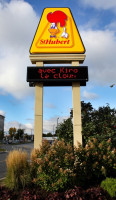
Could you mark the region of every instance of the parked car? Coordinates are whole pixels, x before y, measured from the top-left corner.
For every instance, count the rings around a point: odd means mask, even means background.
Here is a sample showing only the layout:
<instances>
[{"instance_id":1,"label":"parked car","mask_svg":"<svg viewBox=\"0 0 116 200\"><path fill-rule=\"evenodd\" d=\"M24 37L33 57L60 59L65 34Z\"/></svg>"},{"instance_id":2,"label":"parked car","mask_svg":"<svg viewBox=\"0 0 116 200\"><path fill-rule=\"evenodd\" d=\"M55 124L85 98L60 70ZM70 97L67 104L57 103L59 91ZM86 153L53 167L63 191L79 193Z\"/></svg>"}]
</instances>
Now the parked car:
<instances>
[{"instance_id":1,"label":"parked car","mask_svg":"<svg viewBox=\"0 0 116 200\"><path fill-rule=\"evenodd\" d=\"M8 144L12 144L12 140L8 140Z\"/></svg>"},{"instance_id":2,"label":"parked car","mask_svg":"<svg viewBox=\"0 0 116 200\"><path fill-rule=\"evenodd\" d=\"M19 140L13 140L12 143L14 144L18 144L19 142Z\"/></svg>"}]
</instances>

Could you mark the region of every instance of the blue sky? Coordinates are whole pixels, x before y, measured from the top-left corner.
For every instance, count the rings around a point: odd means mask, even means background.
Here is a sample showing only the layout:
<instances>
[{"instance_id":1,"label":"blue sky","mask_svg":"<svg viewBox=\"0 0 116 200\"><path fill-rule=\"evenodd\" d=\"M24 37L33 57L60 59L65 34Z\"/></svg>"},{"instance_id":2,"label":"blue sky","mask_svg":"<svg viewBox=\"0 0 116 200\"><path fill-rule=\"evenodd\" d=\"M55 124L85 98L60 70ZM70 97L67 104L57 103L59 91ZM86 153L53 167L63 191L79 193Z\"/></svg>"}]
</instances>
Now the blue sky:
<instances>
[{"instance_id":1,"label":"blue sky","mask_svg":"<svg viewBox=\"0 0 116 200\"><path fill-rule=\"evenodd\" d=\"M9 127L24 128L26 132L31 133L31 129L33 130L34 119L35 89L29 87L26 81L26 74L27 66L32 66L32 65L29 59L29 49L40 18L44 8L49 7L68 7L70 8L77 26L86 49L86 58L83 64L88 66L89 76L89 81L86 87L81 87L81 99L92 104L96 109L100 106L104 106L108 103L112 108L116 107L116 85L112 88L109 86L116 83L116 59L115 61L116 53L116 1L114 0L74 0L58 0L60 1L48 0L0 0L0 114L5 114L5 131L8 131ZM59 122L59 123L68 117L72 106L72 87L46 87L44 90L44 98L43 117L44 121L43 132L53 132L53 126L55 129L57 122L57 117Z\"/></svg>"}]
</instances>

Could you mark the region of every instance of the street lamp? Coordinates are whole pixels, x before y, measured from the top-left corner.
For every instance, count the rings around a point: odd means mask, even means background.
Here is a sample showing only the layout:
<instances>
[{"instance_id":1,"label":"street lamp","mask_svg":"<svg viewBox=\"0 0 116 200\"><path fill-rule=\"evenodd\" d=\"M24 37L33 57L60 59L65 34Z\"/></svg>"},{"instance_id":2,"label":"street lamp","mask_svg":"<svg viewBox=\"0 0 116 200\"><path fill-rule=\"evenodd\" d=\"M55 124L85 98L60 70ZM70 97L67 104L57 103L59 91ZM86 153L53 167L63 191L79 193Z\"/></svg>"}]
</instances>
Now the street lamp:
<instances>
[{"instance_id":1,"label":"street lamp","mask_svg":"<svg viewBox=\"0 0 116 200\"><path fill-rule=\"evenodd\" d=\"M58 126L58 122L59 116L57 119L57 128Z\"/></svg>"},{"instance_id":2,"label":"street lamp","mask_svg":"<svg viewBox=\"0 0 116 200\"><path fill-rule=\"evenodd\" d=\"M54 131L55 123L53 126L53 134L54 136Z\"/></svg>"},{"instance_id":3,"label":"street lamp","mask_svg":"<svg viewBox=\"0 0 116 200\"><path fill-rule=\"evenodd\" d=\"M116 84L113 84L109 86L111 87L111 88L115 86Z\"/></svg>"}]
</instances>

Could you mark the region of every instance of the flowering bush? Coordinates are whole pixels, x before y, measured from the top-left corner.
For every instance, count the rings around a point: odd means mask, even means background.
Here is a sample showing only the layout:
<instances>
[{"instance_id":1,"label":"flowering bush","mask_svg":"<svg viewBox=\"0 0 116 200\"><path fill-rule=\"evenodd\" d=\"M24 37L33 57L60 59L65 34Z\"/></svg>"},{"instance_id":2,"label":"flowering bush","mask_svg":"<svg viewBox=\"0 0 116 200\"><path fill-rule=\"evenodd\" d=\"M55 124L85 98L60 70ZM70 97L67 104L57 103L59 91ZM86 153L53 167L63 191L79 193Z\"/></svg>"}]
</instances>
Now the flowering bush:
<instances>
[{"instance_id":1,"label":"flowering bush","mask_svg":"<svg viewBox=\"0 0 116 200\"><path fill-rule=\"evenodd\" d=\"M101 188L99 187L94 187L87 189L85 192L85 200L112 200L112 199L108 193Z\"/></svg>"},{"instance_id":2,"label":"flowering bush","mask_svg":"<svg viewBox=\"0 0 116 200\"><path fill-rule=\"evenodd\" d=\"M75 185L74 189L70 189L66 191L64 195L66 200L70 200L77 199L82 200L80 199L85 200L84 195L85 195L85 191L80 187L76 187Z\"/></svg>"},{"instance_id":3,"label":"flowering bush","mask_svg":"<svg viewBox=\"0 0 116 200\"><path fill-rule=\"evenodd\" d=\"M31 153L31 176L33 180L34 181L37 176L38 165L38 161L40 157L41 161L45 156L49 150L50 148L50 143L46 140L44 140L42 144L42 146L40 146L40 149L33 149Z\"/></svg>"},{"instance_id":4,"label":"flowering bush","mask_svg":"<svg viewBox=\"0 0 116 200\"><path fill-rule=\"evenodd\" d=\"M109 176L115 177L116 175L116 149L111 149L111 140L101 142L100 144L97 140L97 139L94 138L88 142L85 147L83 147L80 145L78 149L75 149L75 157L76 155L75 162L75 171L77 175L77 182L82 183L82 184L87 181L93 183L93 181L96 182L96 183L101 181L104 177Z\"/></svg>"},{"instance_id":5,"label":"flowering bush","mask_svg":"<svg viewBox=\"0 0 116 200\"><path fill-rule=\"evenodd\" d=\"M64 140L58 141L56 140L50 147L46 140L39 150L37 150L33 151L31 158L32 164L32 168L35 170L32 170L35 177L33 177L33 183L35 183L37 185L41 186L41 188L46 190L47 191L56 191L63 190L69 186L72 185L73 170L74 162L74 158L73 149L70 144L65 144Z\"/></svg>"},{"instance_id":6,"label":"flowering bush","mask_svg":"<svg viewBox=\"0 0 116 200\"><path fill-rule=\"evenodd\" d=\"M11 191L4 186L0 186L0 200L9 200L7 199L11 200L9 199L16 200L17 199L17 195L12 191Z\"/></svg>"},{"instance_id":7,"label":"flowering bush","mask_svg":"<svg viewBox=\"0 0 116 200\"><path fill-rule=\"evenodd\" d=\"M79 187L75 187L64 192L59 192L49 193L45 191L40 190L40 188L36 188L30 187L32 188L25 188L22 192L22 190L17 191L17 192L9 190L4 187L0 187L0 200L114 200L114 198L110 198L110 197L107 192L102 189L103 188L98 187L90 188L86 190L83 189Z\"/></svg>"},{"instance_id":8,"label":"flowering bush","mask_svg":"<svg viewBox=\"0 0 116 200\"><path fill-rule=\"evenodd\" d=\"M77 197L81 199L81 196L84 194L80 187L84 186L88 187L96 185L102 181L106 177L116 177L116 149L111 149L111 140L100 142L96 141L98 140L94 138L87 143L85 147L82 147L81 144L77 150L77 148L73 149L73 147L69 144L65 144L64 140L56 141L50 146L49 142L44 141L42 145L39 149L33 149L31 156L31 163L29 164L27 159L27 153L20 151L14 151L10 152L7 161L7 167L6 186L12 190L17 190L33 184L33 188L34 190L30 192L26 190L21 194L25 196L25 200L30 198L34 198L39 199L41 195L36 193L36 189L40 191L44 190L45 194L51 192L49 195L49 199L61 199L62 194L58 192L63 192L67 190L63 195L63 199L72 199ZM80 186L78 188L74 187L74 189L70 189L74 186ZM95 189L93 193L97 194ZM104 199L100 197L99 199ZM97 199L97 196L94 198Z\"/></svg>"},{"instance_id":9,"label":"flowering bush","mask_svg":"<svg viewBox=\"0 0 116 200\"><path fill-rule=\"evenodd\" d=\"M42 191L40 188L36 188L30 187L32 188L26 188L22 191L21 191L19 196L19 200L45 200L48 195L46 191Z\"/></svg>"}]
</instances>

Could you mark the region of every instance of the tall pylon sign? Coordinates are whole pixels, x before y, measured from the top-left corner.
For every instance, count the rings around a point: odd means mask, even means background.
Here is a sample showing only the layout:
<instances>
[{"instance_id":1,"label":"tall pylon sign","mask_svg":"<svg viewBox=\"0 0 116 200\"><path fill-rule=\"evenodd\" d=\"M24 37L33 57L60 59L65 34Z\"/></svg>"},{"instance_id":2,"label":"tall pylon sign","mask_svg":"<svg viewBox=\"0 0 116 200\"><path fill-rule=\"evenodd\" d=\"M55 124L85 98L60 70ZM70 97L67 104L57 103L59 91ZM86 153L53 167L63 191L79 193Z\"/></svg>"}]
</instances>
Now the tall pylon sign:
<instances>
[{"instance_id":1,"label":"tall pylon sign","mask_svg":"<svg viewBox=\"0 0 116 200\"><path fill-rule=\"evenodd\" d=\"M32 64L36 64L36 67L27 67L27 82L29 82L29 85L35 87L35 114L34 137L34 148L39 148L42 143L43 125L43 87L48 86L72 86L73 102L73 141L74 145L78 147L78 143L82 144L81 121L81 109L80 90L80 86L86 86L86 82L88 81L88 67L84 66L80 67L79 64L84 62L85 56L85 48L78 30L74 20L71 12L69 8L45 8L42 15L30 48L30 59ZM59 62L62 66L50 66L53 63L58 65ZM69 63L73 66L63 66L64 63ZM46 67L44 65L46 63L50 65Z\"/></svg>"}]
</instances>

